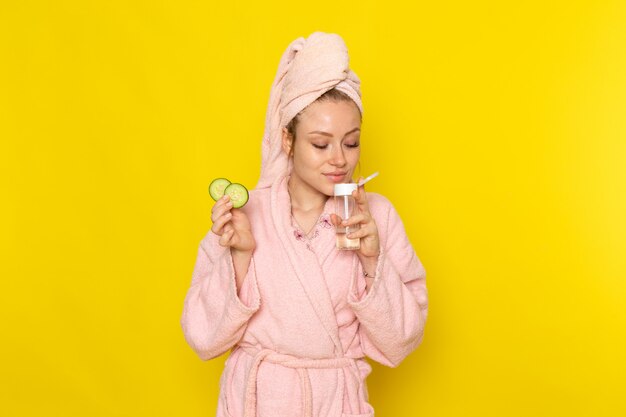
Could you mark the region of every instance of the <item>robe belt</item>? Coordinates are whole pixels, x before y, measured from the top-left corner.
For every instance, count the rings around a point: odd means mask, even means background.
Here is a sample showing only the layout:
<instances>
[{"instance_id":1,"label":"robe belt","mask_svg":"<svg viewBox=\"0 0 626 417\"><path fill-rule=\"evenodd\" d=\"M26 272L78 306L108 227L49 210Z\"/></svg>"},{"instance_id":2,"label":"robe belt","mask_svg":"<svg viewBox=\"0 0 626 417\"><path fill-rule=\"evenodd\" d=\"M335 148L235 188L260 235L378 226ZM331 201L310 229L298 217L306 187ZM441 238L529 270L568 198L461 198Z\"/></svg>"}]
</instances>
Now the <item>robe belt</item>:
<instances>
[{"instance_id":1,"label":"robe belt","mask_svg":"<svg viewBox=\"0 0 626 417\"><path fill-rule=\"evenodd\" d=\"M253 356L253 360L246 383L244 407L244 417L256 417L257 400L256 393L258 369L262 361L266 361L298 370L302 394L304 399L303 412L303 417L312 417L313 413L312 395L311 384L308 373L307 368L322 369L327 369L348 367L354 363L355 359L344 357L317 359L301 358L290 355L278 353L270 349L263 349L259 350L252 348L240 346L245 352Z\"/></svg>"}]
</instances>

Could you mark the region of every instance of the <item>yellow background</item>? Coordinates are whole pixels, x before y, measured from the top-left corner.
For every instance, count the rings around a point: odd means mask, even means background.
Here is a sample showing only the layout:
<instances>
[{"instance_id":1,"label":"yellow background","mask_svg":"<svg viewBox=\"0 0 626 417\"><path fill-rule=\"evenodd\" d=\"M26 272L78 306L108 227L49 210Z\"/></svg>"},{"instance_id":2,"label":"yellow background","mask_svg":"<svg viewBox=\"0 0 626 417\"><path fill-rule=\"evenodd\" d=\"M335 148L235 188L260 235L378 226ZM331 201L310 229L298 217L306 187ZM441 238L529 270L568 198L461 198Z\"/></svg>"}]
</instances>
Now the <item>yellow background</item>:
<instances>
[{"instance_id":1,"label":"yellow background","mask_svg":"<svg viewBox=\"0 0 626 417\"><path fill-rule=\"evenodd\" d=\"M626 281L626 3L622 1L480 1L414 2L334 1L263 3L180 1L4 1L0 13L1 323L0 416L214 416L223 359L201 362L184 342L179 321L199 242L210 227L208 182L221 175L253 187L258 179L261 137L269 91L281 53L292 40L317 30L340 33L349 47L352 67L362 80L365 110L361 174L382 173L367 189L385 194L399 210L414 247L426 267L430 296L430 314L423 345L396 370L377 366L369 379L370 396L379 416L626 416Z\"/></svg>"}]
</instances>

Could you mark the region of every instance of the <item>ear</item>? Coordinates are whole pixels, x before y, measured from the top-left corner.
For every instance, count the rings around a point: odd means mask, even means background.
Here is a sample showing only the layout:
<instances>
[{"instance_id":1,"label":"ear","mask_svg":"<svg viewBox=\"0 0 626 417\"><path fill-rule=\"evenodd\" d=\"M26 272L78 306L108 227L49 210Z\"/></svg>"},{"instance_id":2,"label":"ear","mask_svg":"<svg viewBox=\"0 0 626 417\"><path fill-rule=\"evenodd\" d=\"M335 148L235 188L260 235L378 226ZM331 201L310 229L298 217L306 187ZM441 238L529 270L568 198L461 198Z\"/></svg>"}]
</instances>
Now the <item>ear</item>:
<instances>
[{"instance_id":1,"label":"ear","mask_svg":"<svg viewBox=\"0 0 626 417\"><path fill-rule=\"evenodd\" d=\"M282 148L288 157L289 156L291 152L293 143L293 139L292 137L289 133L286 127L282 127Z\"/></svg>"}]
</instances>

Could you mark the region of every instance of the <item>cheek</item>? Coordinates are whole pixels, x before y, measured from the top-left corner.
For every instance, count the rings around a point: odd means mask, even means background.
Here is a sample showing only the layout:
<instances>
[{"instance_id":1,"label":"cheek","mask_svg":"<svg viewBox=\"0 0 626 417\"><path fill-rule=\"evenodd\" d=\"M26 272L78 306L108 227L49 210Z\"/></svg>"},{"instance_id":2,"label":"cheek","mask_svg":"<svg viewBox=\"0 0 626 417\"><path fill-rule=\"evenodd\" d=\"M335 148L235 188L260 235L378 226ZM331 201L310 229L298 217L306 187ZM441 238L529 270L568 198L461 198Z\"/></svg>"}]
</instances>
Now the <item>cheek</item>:
<instances>
[{"instance_id":1,"label":"cheek","mask_svg":"<svg viewBox=\"0 0 626 417\"><path fill-rule=\"evenodd\" d=\"M316 167L316 157L312 153L302 149L296 149L295 152L293 161L294 165L294 169L300 174L306 176L306 173Z\"/></svg>"},{"instance_id":2,"label":"cheek","mask_svg":"<svg viewBox=\"0 0 626 417\"><path fill-rule=\"evenodd\" d=\"M360 158L360 148L357 148L350 156L350 160L353 165L356 165L358 162Z\"/></svg>"},{"instance_id":3,"label":"cheek","mask_svg":"<svg viewBox=\"0 0 626 417\"><path fill-rule=\"evenodd\" d=\"M315 168L319 165L323 163L324 158L313 150L304 148L306 149L297 149L294 158L294 164L298 164L305 168Z\"/></svg>"}]
</instances>

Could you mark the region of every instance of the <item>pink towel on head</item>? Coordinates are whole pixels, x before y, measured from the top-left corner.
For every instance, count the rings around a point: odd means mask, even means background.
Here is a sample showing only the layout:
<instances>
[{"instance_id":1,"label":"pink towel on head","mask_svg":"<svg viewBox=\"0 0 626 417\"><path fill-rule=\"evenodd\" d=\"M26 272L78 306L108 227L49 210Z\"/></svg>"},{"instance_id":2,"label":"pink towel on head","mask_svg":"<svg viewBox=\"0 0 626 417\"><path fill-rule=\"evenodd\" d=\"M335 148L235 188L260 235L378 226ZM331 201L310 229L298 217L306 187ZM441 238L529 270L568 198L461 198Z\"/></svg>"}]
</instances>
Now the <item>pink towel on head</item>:
<instances>
[{"instance_id":1,"label":"pink towel on head","mask_svg":"<svg viewBox=\"0 0 626 417\"><path fill-rule=\"evenodd\" d=\"M281 143L282 130L292 118L327 91L335 88L347 94L357 105L363 115L363 110L361 100L360 81L357 75L349 69L349 60L347 48L340 35L315 32L306 39L301 37L292 42L282 56L272 88L266 115L265 128L262 147L262 160L261 175L256 188L269 188L276 178L290 170L288 158L282 150Z\"/></svg>"}]
</instances>

